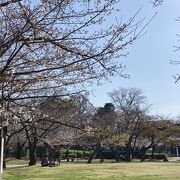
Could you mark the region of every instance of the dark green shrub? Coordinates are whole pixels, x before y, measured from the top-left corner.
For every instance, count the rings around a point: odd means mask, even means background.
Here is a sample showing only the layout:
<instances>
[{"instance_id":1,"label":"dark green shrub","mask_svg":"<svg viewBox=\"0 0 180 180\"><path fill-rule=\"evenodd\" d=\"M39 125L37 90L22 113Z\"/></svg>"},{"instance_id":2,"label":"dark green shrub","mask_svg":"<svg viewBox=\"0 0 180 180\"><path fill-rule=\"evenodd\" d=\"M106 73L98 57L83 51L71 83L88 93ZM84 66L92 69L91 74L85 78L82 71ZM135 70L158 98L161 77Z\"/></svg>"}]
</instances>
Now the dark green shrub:
<instances>
[{"instance_id":1,"label":"dark green shrub","mask_svg":"<svg viewBox=\"0 0 180 180\"><path fill-rule=\"evenodd\" d=\"M168 161L166 155L164 154L154 154L153 159L151 154L146 154L145 157L145 159L150 159L159 160Z\"/></svg>"},{"instance_id":2,"label":"dark green shrub","mask_svg":"<svg viewBox=\"0 0 180 180\"><path fill-rule=\"evenodd\" d=\"M60 149L61 157L61 158L65 159L70 158L84 158L89 157L89 156L91 152L91 151L76 150L70 150L72 149L66 150L67 149L62 149L61 151Z\"/></svg>"}]
</instances>

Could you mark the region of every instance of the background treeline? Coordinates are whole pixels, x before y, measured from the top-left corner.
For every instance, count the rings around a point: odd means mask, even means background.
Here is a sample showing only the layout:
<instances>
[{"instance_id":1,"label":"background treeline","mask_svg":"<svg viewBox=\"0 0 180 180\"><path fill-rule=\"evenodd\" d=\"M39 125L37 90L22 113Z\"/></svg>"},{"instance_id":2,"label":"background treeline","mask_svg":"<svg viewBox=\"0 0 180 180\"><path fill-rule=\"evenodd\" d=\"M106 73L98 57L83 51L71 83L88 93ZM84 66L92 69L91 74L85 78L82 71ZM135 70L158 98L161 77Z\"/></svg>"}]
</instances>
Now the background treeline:
<instances>
[{"instance_id":1,"label":"background treeline","mask_svg":"<svg viewBox=\"0 0 180 180\"><path fill-rule=\"evenodd\" d=\"M10 117L7 116L9 124L6 128L5 135L5 151L6 157L13 152L17 159L22 158L22 151L28 149L29 155L29 165L35 165L37 160L36 151L39 157L41 157L47 154L52 157L54 152L61 149L61 157L66 159L79 158L86 158L88 163L92 162L93 158L99 158L101 162L111 157L117 161L130 161L134 158L139 158L142 162L147 158L159 158L155 153L157 147L162 146L166 147L171 146L175 147L180 145L179 138L180 126L179 121L171 120L158 116L150 115L149 105L147 104L147 100L142 91L135 88L120 88L108 94L113 102L107 103L102 107L95 108L89 101L87 97L80 95L75 95L68 98L49 97L45 99L35 100L30 99L20 104L22 105L15 104L10 109L12 116ZM164 155L159 155L162 159L166 160ZM148 150L151 150L151 155L147 154Z\"/></svg>"}]
</instances>

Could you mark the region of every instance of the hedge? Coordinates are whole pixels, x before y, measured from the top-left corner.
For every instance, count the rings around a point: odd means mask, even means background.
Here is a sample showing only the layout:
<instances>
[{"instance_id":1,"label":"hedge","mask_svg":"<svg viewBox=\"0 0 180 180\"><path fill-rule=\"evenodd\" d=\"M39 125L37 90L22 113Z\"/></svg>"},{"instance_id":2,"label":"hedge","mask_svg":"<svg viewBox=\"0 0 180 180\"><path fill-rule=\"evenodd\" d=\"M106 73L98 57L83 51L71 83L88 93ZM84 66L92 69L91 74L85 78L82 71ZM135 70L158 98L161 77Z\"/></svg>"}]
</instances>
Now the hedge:
<instances>
[{"instance_id":1,"label":"hedge","mask_svg":"<svg viewBox=\"0 0 180 180\"><path fill-rule=\"evenodd\" d=\"M67 149L62 149L61 151L60 149L61 158L67 159L68 158L82 158L89 157L89 156L91 152L91 151L76 150L70 150L72 149L66 150Z\"/></svg>"}]
</instances>

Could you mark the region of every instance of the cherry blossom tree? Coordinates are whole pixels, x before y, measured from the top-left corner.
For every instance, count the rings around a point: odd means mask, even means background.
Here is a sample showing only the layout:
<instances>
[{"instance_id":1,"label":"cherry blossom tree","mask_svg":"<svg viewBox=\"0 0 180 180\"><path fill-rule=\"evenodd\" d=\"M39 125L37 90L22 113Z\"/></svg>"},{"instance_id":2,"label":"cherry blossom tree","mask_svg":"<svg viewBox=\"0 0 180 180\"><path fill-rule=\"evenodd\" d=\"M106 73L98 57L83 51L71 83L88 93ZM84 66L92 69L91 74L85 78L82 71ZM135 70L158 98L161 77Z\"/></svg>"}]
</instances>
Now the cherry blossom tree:
<instances>
[{"instance_id":1,"label":"cherry blossom tree","mask_svg":"<svg viewBox=\"0 0 180 180\"><path fill-rule=\"evenodd\" d=\"M80 86L86 82L92 82L101 80L117 73L123 76L123 67L119 57L123 55L124 49L141 35L143 27L141 29L142 21L135 22L136 15L125 22L121 20L116 21L112 19L113 14L119 12L116 8L118 1L113 0L109 1L86 1L80 2L75 0L71 1L63 0L59 1L43 0L37 2L16 0L17 1L10 1L0 4L0 15L1 24L0 29L1 33L0 40L0 69L1 95L0 102L20 100L32 98L63 95L68 95L60 92L65 89L71 92L76 92L80 90Z\"/></svg>"},{"instance_id":2,"label":"cherry blossom tree","mask_svg":"<svg viewBox=\"0 0 180 180\"><path fill-rule=\"evenodd\" d=\"M36 1L30 0L15 0L11 1L3 1L0 5L0 95L1 127L8 118L3 118L8 113L12 103L20 103L27 104L28 100L32 99L61 96L62 97L82 92L87 83L92 83L104 80L111 76L118 74L122 77L126 77L123 73L123 66L120 58L127 55L126 47L131 44L142 35L144 28L148 25L142 20L136 21L137 13L131 18L125 21L122 19L115 18L115 16L120 17L120 0L101 1L97 0L86 0L82 1L74 0L40 0Z\"/></svg>"}]
</instances>

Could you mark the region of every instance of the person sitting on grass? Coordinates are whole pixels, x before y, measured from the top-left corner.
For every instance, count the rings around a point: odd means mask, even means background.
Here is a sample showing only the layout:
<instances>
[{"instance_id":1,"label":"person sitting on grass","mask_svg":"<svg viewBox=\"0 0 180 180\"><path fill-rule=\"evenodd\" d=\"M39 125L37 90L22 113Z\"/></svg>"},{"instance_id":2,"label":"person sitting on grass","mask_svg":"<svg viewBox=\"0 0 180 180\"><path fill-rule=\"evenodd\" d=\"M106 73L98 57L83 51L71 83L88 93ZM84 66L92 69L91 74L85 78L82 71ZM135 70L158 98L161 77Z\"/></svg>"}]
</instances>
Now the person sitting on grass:
<instances>
[{"instance_id":1,"label":"person sitting on grass","mask_svg":"<svg viewBox=\"0 0 180 180\"><path fill-rule=\"evenodd\" d=\"M58 151L56 151L53 156L53 160L51 162L50 160L49 166L51 167L60 166L60 152Z\"/></svg>"},{"instance_id":2,"label":"person sitting on grass","mask_svg":"<svg viewBox=\"0 0 180 180\"><path fill-rule=\"evenodd\" d=\"M41 161L41 165L42 167L49 166L49 161L47 155L44 156L46 157L43 157Z\"/></svg>"},{"instance_id":3,"label":"person sitting on grass","mask_svg":"<svg viewBox=\"0 0 180 180\"><path fill-rule=\"evenodd\" d=\"M59 166L60 164L60 160L61 162L60 157L60 151L56 151L54 155L55 163L56 161L56 166Z\"/></svg>"}]
</instances>

